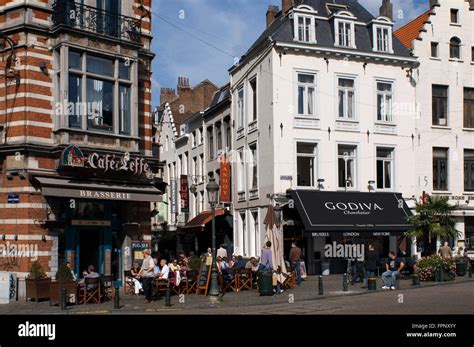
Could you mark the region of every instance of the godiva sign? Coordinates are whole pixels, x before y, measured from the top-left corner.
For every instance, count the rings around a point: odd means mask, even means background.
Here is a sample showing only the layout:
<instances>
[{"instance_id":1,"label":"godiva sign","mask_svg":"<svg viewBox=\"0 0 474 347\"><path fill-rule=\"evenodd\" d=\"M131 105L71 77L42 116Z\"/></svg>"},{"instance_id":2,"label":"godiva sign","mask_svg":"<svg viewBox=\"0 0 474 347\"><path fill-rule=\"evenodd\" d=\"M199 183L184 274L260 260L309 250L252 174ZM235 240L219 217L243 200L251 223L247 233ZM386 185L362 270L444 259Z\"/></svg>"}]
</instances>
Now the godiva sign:
<instances>
[{"instance_id":1,"label":"godiva sign","mask_svg":"<svg viewBox=\"0 0 474 347\"><path fill-rule=\"evenodd\" d=\"M127 153L121 156L118 156L114 154L105 154L105 155L93 152L86 156L77 146L69 145L63 152L61 158L61 166L66 167L81 167L88 168L105 172L126 172L138 176L152 174L151 168L144 158L140 157L134 157Z\"/></svg>"}]
</instances>

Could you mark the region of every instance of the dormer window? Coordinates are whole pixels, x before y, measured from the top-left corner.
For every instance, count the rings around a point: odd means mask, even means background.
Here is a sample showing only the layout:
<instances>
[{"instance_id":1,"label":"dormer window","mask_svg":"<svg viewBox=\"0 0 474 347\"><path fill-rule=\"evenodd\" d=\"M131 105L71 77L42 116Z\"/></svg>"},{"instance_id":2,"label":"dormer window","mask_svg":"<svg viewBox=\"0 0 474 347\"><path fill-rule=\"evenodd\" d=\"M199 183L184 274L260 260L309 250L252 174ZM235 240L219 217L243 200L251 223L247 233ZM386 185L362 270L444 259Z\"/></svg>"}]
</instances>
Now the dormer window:
<instances>
[{"instance_id":1,"label":"dormer window","mask_svg":"<svg viewBox=\"0 0 474 347\"><path fill-rule=\"evenodd\" d=\"M316 29L315 18L314 16L317 12L313 10L310 6L302 5L293 10L294 20L294 25L295 41L310 43L316 43Z\"/></svg>"},{"instance_id":2,"label":"dormer window","mask_svg":"<svg viewBox=\"0 0 474 347\"><path fill-rule=\"evenodd\" d=\"M373 21L373 51L387 53L393 53L392 42L392 22L388 18L384 17L380 17Z\"/></svg>"},{"instance_id":3,"label":"dormer window","mask_svg":"<svg viewBox=\"0 0 474 347\"><path fill-rule=\"evenodd\" d=\"M335 15L336 19L335 20L335 45L337 46L351 48L356 48L355 39L355 35L354 20L356 19L350 12L346 11L341 11Z\"/></svg>"}]
</instances>

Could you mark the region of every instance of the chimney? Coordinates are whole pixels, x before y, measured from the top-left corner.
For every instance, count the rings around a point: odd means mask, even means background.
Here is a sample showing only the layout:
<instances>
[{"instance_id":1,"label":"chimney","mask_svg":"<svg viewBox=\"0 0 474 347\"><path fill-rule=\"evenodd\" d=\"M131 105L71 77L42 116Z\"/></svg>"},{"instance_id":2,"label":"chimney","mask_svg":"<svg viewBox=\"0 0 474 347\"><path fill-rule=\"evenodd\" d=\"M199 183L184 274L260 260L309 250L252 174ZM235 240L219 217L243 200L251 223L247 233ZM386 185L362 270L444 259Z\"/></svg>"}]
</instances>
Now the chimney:
<instances>
[{"instance_id":1,"label":"chimney","mask_svg":"<svg viewBox=\"0 0 474 347\"><path fill-rule=\"evenodd\" d=\"M388 17L389 19L393 21L393 5L390 0L383 0L382 5L380 8L380 16Z\"/></svg>"},{"instance_id":2,"label":"chimney","mask_svg":"<svg viewBox=\"0 0 474 347\"><path fill-rule=\"evenodd\" d=\"M282 0L282 14L286 14L293 6L293 0Z\"/></svg>"},{"instance_id":3,"label":"chimney","mask_svg":"<svg viewBox=\"0 0 474 347\"><path fill-rule=\"evenodd\" d=\"M160 93L160 104L162 105L168 102L170 102L174 100L177 96L176 97L176 92L174 88L161 88Z\"/></svg>"},{"instance_id":4,"label":"chimney","mask_svg":"<svg viewBox=\"0 0 474 347\"><path fill-rule=\"evenodd\" d=\"M431 8L432 8L436 6L440 6L438 0L429 0L430 9Z\"/></svg>"},{"instance_id":5,"label":"chimney","mask_svg":"<svg viewBox=\"0 0 474 347\"><path fill-rule=\"evenodd\" d=\"M182 93L188 90L190 90L189 78L185 77L178 77L178 86L177 84L178 95L182 96L181 95Z\"/></svg>"},{"instance_id":6,"label":"chimney","mask_svg":"<svg viewBox=\"0 0 474 347\"><path fill-rule=\"evenodd\" d=\"M279 11L279 7L275 5L269 5L268 8L266 15L266 22L267 28L272 24L276 17Z\"/></svg>"}]
</instances>

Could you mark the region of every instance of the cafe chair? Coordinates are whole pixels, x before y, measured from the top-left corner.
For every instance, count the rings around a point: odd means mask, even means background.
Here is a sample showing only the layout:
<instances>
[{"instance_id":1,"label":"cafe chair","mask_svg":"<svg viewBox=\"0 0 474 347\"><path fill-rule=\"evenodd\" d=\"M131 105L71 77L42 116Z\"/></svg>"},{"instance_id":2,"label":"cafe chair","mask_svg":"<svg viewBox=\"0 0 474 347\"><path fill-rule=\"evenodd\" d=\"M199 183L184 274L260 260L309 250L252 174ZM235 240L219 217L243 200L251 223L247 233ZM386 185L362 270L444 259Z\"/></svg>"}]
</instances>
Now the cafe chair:
<instances>
[{"instance_id":1,"label":"cafe chair","mask_svg":"<svg viewBox=\"0 0 474 347\"><path fill-rule=\"evenodd\" d=\"M238 274L240 270L239 268L233 268L227 270L228 277L225 286L225 291L226 293L229 289L235 292L239 291L239 276Z\"/></svg>"},{"instance_id":2,"label":"cafe chair","mask_svg":"<svg viewBox=\"0 0 474 347\"><path fill-rule=\"evenodd\" d=\"M237 273L238 279L238 287L237 291L240 291L244 289L248 289L251 290L252 288L252 283L253 281L252 277L253 275L251 269L239 269L241 270Z\"/></svg>"},{"instance_id":3,"label":"cafe chair","mask_svg":"<svg viewBox=\"0 0 474 347\"><path fill-rule=\"evenodd\" d=\"M102 275L101 278L102 289L105 301L106 300L113 300L114 294L114 285L113 276L111 275Z\"/></svg>"},{"instance_id":4,"label":"cafe chair","mask_svg":"<svg viewBox=\"0 0 474 347\"><path fill-rule=\"evenodd\" d=\"M101 304L101 288L100 277L95 278L86 278L83 287L79 292L80 296L79 301L82 304L86 304L90 302Z\"/></svg>"},{"instance_id":5,"label":"cafe chair","mask_svg":"<svg viewBox=\"0 0 474 347\"><path fill-rule=\"evenodd\" d=\"M294 270L289 273L288 274L286 279L283 284L283 288L290 289L294 289L296 286L296 273Z\"/></svg>"},{"instance_id":6,"label":"cafe chair","mask_svg":"<svg viewBox=\"0 0 474 347\"><path fill-rule=\"evenodd\" d=\"M193 294L197 293L197 286L198 280L197 282L198 276L198 271L196 270L190 270L185 272L184 279L183 279L185 283L185 293L186 295Z\"/></svg>"},{"instance_id":7,"label":"cafe chair","mask_svg":"<svg viewBox=\"0 0 474 347\"><path fill-rule=\"evenodd\" d=\"M170 283L168 279L161 279L157 277L155 277L153 283L154 281L154 295L157 296L161 296L165 295L169 284Z\"/></svg>"}]
</instances>

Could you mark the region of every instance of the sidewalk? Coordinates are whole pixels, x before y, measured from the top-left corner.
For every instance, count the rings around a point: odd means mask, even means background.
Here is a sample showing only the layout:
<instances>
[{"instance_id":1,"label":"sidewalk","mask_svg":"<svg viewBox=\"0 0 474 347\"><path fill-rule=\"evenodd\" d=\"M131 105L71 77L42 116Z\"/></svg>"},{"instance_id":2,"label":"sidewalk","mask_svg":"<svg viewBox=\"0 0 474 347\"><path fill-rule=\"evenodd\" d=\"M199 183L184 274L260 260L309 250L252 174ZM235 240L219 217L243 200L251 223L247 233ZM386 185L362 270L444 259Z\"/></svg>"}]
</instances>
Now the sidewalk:
<instances>
[{"instance_id":1,"label":"sidewalk","mask_svg":"<svg viewBox=\"0 0 474 347\"><path fill-rule=\"evenodd\" d=\"M172 307L166 307L164 297L150 304L144 304L144 296L120 295L120 301L121 309L113 310L114 302L110 301L102 304L93 304L73 306L69 306L67 311L61 311L58 306L50 306L49 301L35 302L25 302L23 298L17 302L6 305L0 305L0 314L112 314L162 314L166 313L185 314L198 314L203 310L207 310L215 308L234 308L265 305L286 304L290 302L297 302L350 296L355 295L369 295L382 292L380 288L382 284L379 278L377 291L371 291L361 288L362 284L349 285L347 293L343 291L343 275L337 275L323 276L324 296L319 296L318 291L318 276L310 276L301 286L278 295L270 296L260 296L257 290L248 290L237 293L227 293L215 304L211 304L210 298L202 295L184 295L180 297L173 295L171 299ZM467 275L463 277L456 277L455 281L442 283L432 282L422 282L420 287L412 286L412 280L400 280L400 290L417 289L436 286L454 285L458 283L473 282Z\"/></svg>"}]
</instances>

